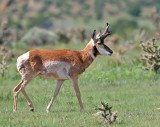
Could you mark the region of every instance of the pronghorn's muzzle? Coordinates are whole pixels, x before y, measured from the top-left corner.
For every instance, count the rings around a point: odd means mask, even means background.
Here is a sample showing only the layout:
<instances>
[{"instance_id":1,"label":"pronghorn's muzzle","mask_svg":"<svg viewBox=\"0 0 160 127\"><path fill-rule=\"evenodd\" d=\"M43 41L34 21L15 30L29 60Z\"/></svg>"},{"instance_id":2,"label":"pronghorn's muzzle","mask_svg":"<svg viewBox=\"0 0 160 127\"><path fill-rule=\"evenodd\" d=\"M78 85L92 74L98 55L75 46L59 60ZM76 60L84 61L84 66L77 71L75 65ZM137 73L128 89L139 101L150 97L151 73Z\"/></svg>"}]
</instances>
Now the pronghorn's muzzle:
<instances>
[{"instance_id":1,"label":"pronghorn's muzzle","mask_svg":"<svg viewBox=\"0 0 160 127\"><path fill-rule=\"evenodd\" d=\"M111 56L113 53L113 52L108 46L104 45L104 47L106 51L107 53L108 51L107 55Z\"/></svg>"}]
</instances>

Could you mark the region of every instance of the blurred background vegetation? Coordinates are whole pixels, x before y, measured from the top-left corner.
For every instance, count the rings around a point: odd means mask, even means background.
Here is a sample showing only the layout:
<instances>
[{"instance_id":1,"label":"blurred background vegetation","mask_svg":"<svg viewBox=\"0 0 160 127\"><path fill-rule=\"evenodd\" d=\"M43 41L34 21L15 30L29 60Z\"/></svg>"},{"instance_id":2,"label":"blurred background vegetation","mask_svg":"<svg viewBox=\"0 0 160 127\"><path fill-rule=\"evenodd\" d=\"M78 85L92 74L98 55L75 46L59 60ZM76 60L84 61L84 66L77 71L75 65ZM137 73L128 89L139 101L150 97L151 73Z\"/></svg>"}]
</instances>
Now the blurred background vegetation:
<instances>
[{"instance_id":1,"label":"blurred background vegetation","mask_svg":"<svg viewBox=\"0 0 160 127\"><path fill-rule=\"evenodd\" d=\"M71 42L70 39L82 42L89 36L90 32L94 29L100 30L104 26L106 22L110 22L113 33L118 34L119 38L124 39L123 42L126 40L133 40L136 34L144 30L151 36L155 34L152 32L157 30L157 25L159 26L158 18L160 10L160 0L123 0L119 1L113 0L66 0L68 1L60 0L24 0L0 0L0 18L1 23L6 23L6 27L10 29L11 38L12 42L17 42L22 41L28 43L40 44L60 42L60 41L67 42Z\"/></svg>"}]
</instances>

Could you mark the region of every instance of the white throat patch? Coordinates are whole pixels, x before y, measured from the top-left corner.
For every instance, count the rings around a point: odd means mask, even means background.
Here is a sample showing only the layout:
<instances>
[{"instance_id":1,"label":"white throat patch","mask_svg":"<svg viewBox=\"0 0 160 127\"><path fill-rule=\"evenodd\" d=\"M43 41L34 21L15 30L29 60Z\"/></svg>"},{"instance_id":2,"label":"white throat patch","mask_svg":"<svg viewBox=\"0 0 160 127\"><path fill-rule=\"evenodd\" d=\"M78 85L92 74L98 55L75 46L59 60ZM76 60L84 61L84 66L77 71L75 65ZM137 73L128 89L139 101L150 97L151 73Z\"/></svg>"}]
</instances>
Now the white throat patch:
<instances>
[{"instance_id":1,"label":"white throat patch","mask_svg":"<svg viewBox=\"0 0 160 127\"><path fill-rule=\"evenodd\" d=\"M92 51L89 51L89 53L93 60L95 59L95 57Z\"/></svg>"},{"instance_id":2,"label":"white throat patch","mask_svg":"<svg viewBox=\"0 0 160 127\"><path fill-rule=\"evenodd\" d=\"M91 41L89 42L91 42L94 47L95 45L94 40L92 38Z\"/></svg>"},{"instance_id":3,"label":"white throat patch","mask_svg":"<svg viewBox=\"0 0 160 127\"><path fill-rule=\"evenodd\" d=\"M97 49L101 55L111 55L111 53L101 48L97 48Z\"/></svg>"}]
</instances>

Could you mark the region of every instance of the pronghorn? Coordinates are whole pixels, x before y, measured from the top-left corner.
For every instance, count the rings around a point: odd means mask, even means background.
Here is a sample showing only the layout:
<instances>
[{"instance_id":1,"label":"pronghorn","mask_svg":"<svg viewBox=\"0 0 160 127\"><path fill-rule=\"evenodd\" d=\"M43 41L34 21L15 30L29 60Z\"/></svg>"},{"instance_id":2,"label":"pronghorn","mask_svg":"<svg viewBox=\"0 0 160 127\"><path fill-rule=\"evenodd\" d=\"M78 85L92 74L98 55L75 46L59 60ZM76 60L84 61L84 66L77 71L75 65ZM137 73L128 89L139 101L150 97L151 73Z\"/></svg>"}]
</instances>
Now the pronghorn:
<instances>
[{"instance_id":1,"label":"pronghorn","mask_svg":"<svg viewBox=\"0 0 160 127\"><path fill-rule=\"evenodd\" d=\"M93 62L97 55L112 55L113 51L108 47L104 44L104 39L112 33L109 30L109 26L108 22L104 32L101 36L99 32L95 37L96 31L95 29L92 36L92 37L89 42L83 50L79 51L74 51L66 49L58 50L32 50L18 57L17 62L17 68L19 72L21 75L21 81L14 89L14 104L13 111L16 112L17 110L17 102L18 96L20 92L20 90L26 99L30 108L30 111L34 111L34 108L32 103L25 91L24 88L27 84L37 76L40 76L41 78L56 79L57 83L55 91L53 96L48 106L47 107L46 111L49 112L51 108L51 106L60 90L61 86L65 80L71 80L79 102L81 110L83 110L83 105L81 99L80 91L78 85L78 78L92 62Z\"/></svg>"}]
</instances>

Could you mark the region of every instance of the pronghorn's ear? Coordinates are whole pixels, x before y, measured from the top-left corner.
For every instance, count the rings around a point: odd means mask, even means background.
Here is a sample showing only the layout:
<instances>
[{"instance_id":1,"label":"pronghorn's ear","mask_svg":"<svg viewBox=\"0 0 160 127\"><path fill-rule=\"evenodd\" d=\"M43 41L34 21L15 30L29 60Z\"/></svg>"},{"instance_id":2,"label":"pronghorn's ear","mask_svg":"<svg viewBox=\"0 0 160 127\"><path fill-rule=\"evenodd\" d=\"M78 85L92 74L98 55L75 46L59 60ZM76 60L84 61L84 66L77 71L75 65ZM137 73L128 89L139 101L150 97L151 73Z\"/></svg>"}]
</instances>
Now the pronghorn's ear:
<instances>
[{"instance_id":1,"label":"pronghorn's ear","mask_svg":"<svg viewBox=\"0 0 160 127\"><path fill-rule=\"evenodd\" d=\"M100 31L96 36L97 39L100 35Z\"/></svg>"},{"instance_id":2,"label":"pronghorn's ear","mask_svg":"<svg viewBox=\"0 0 160 127\"><path fill-rule=\"evenodd\" d=\"M96 30L94 30L92 35L92 39L95 40Z\"/></svg>"}]
</instances>

